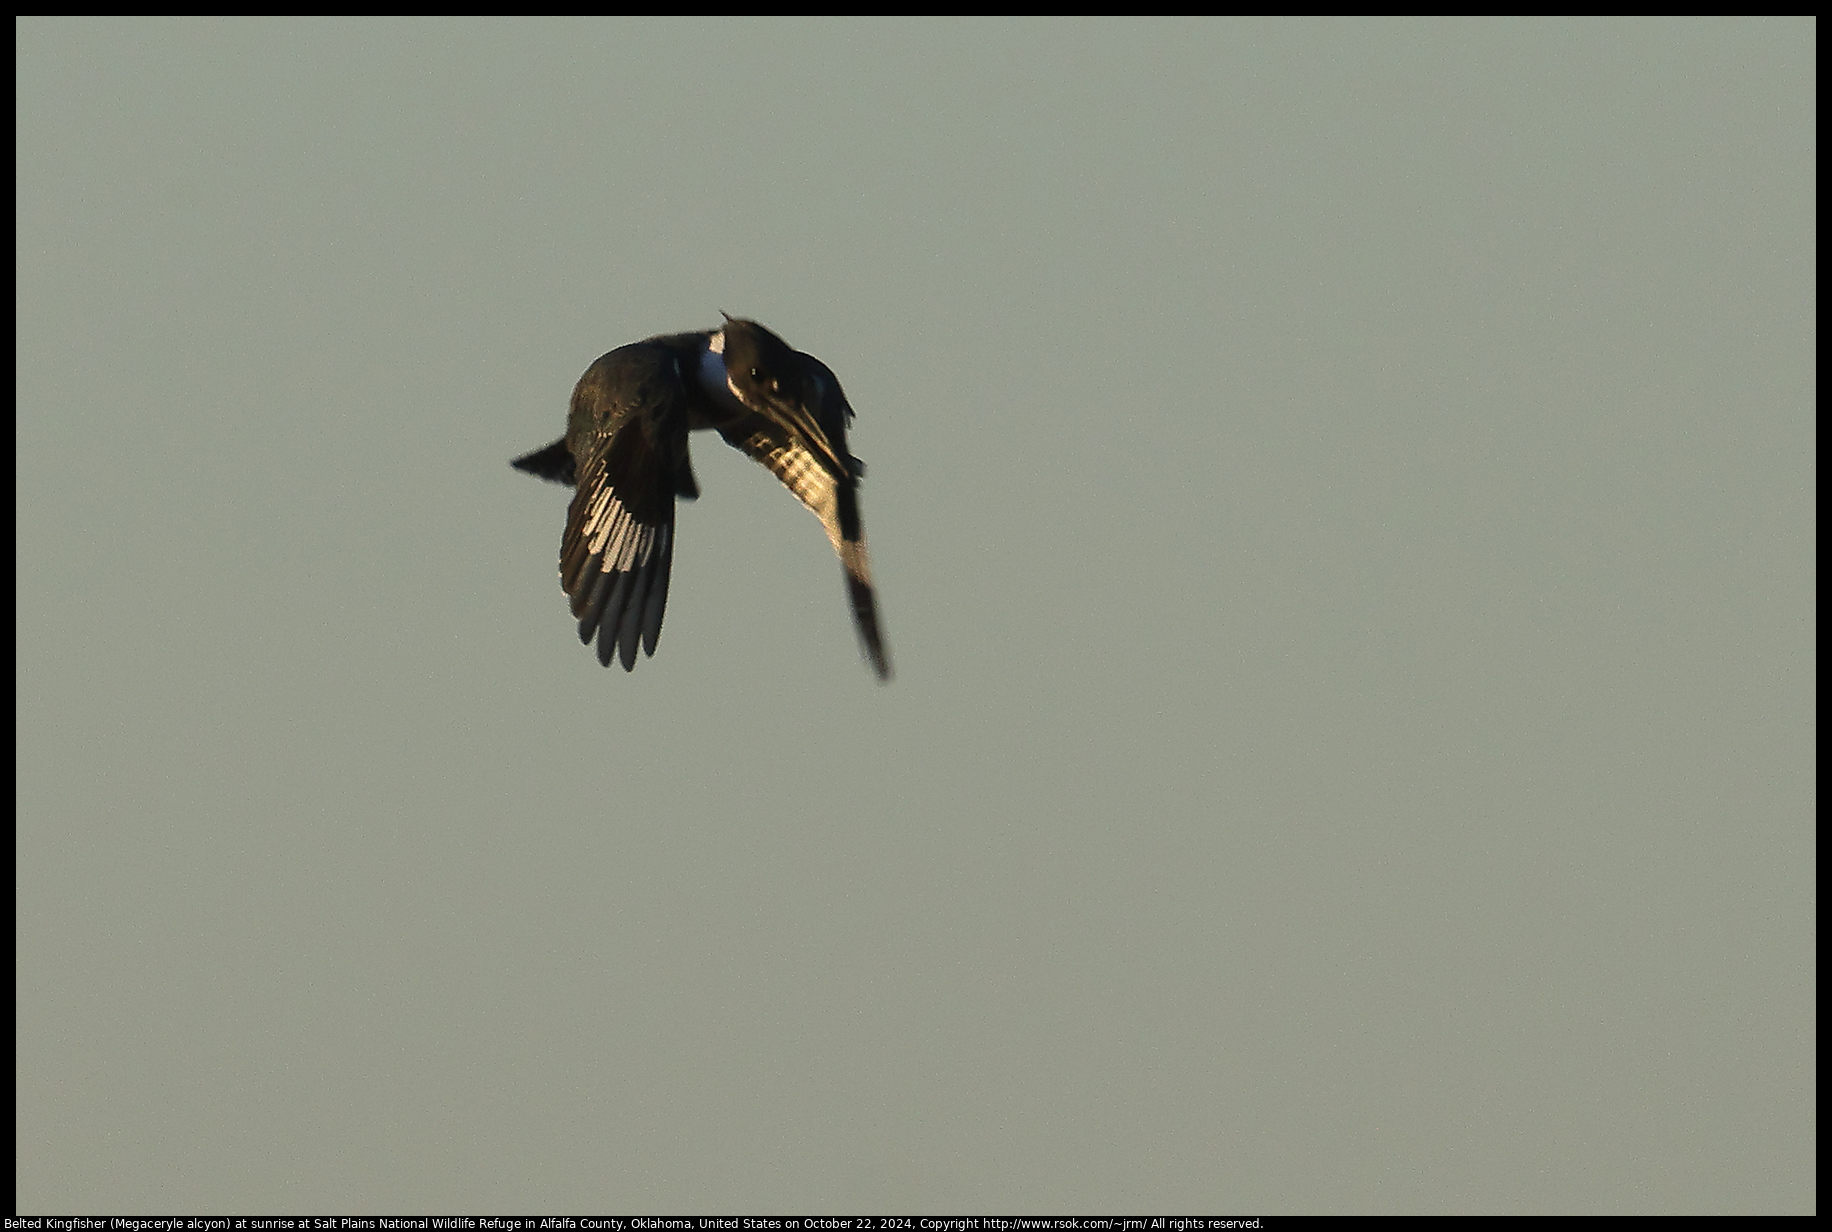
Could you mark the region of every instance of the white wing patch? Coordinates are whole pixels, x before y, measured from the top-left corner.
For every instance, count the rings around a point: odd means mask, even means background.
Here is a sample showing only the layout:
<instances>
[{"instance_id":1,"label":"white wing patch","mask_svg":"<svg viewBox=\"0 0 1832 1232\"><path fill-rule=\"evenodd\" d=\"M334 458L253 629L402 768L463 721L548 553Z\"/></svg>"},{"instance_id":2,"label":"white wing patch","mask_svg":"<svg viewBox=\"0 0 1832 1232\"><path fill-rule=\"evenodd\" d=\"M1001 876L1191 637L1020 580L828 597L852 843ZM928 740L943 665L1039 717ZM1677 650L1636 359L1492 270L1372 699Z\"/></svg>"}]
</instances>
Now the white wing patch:
<instances>
[{"instance_id":1,"label":"white wing patch","mask_svg":"<svg viewBox=\"0 0 1832 1232\"><path fill-rule=\"evenodd\" d=\"M836 551L842 550L836 498L836 480L811 453L797 443L773 443L761 433L752 438L746 451L766 467L807 507L819 517Z\"/></svg>"},{"instance_id":2,"label":"white wing patch","mask_svg":"<svg viewBox=\"0 0 1832 1232\"><path fill-rule=\"evenodd\" d=\"M600 570L607 573L629 571L650 563L659 545L658 527L639 522L633 518L611 488L605 486L598 490L586 512L582 532L590 556L600 558Z\"/></svg>"}]
</instances>

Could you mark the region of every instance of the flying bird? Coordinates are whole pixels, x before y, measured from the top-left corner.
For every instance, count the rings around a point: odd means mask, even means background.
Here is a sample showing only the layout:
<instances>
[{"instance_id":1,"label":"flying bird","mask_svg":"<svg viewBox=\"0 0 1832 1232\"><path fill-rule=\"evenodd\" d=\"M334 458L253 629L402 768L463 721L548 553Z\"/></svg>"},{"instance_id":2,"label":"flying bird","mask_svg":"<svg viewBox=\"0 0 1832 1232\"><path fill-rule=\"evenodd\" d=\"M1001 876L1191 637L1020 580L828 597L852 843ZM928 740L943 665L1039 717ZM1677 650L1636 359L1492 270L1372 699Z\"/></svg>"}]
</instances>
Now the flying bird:
<instances>
[{"instance_id":1,"label":"flying bird","mask_svg":"<svg viewBox=\"0 0 1832 1232\"><path fill-rule=\"evenodd\" d=\"M689 454L689 431L710 429L767 468L820 519L838 555L863 651L881 681L892 673L879 623L856 492L865 467L847 448L846 425L855 415L831 369L756 322L728 317L718 330L658 336L617 348L594 361L574 387L565 437L511 462L516 469L575 487L561 548L558 571L582 640L607 668L614 657L632 671L639 641L646 655L654 655L666 603L674 545L676 500L699 496Z\"/></svg>"}]
</instances>

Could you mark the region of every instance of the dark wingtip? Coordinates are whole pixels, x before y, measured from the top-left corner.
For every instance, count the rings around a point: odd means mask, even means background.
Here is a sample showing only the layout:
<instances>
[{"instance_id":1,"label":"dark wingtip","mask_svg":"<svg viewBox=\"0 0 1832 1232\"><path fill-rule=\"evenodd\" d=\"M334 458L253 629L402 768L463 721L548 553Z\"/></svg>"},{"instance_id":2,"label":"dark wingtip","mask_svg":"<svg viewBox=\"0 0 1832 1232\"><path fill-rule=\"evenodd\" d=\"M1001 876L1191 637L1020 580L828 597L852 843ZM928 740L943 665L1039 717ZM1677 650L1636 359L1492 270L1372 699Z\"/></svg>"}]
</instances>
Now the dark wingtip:
<instances>
[{"instance_id":1,"label":"dark wingtip","mask_svg":"<svg viewBox=\"0 0 1832 1232\"><path fill-rule=\"evenodd\" d=\"M882 683L888 683L893 678L893 671L877 617L874 590L870 582L848 570L845 574L856 628L865 657Z\"/></svg>"},{"instance_id":2,"label":"dark wingtip","mask_svg":"<svg viewBox=\"0 0 1832 1232\"><path fill-rule=\"evenodd\" d=\"M644 605L641 623L643 648L646 655L653 656L658 642L666 602L671 570L673 543L673 530L671 525L665 528L657 574L652 584Z\"/></svg>"}]
</instances>

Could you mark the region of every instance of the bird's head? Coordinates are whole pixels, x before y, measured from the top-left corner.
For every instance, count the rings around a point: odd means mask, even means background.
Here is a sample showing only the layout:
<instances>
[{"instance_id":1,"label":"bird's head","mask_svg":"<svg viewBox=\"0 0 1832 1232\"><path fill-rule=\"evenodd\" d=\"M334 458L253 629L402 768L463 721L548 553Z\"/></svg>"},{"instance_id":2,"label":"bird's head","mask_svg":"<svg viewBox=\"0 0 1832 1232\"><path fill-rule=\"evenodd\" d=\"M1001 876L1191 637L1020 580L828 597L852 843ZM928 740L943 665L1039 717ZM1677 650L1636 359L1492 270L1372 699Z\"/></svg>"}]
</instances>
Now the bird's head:
<instances>
[{"instance_id":1,"label":"bird's head","mask_svg":"<svg viewBox=\"0 0 1832 1232\"><path fill-rule=\"evenodd\" d=\"M726 316L726 323L711 345L722 355L729 390L743 405L793 430L813 454L831 461L841 475L852 470L852 460L844 445L845 424L853 415L836 378L821 361L793 349L780 337L757 322Z\"/></svg>"}]
</instances>

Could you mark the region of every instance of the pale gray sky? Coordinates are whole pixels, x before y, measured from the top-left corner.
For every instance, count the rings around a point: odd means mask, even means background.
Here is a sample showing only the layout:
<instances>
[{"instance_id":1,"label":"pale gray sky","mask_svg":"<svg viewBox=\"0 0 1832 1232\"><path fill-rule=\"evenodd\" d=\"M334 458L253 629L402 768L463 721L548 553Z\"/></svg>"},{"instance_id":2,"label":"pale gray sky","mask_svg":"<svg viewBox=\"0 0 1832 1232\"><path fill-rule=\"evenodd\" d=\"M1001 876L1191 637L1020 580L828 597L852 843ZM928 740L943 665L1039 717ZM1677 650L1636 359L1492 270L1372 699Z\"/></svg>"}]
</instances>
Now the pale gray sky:
<instances>
[{"instance_id":1,"label":"pale gray sky","mask_svg":"<svg viewBox=\"0 0 1832 1232\"><path fill-rule=\"evenodd\" d=\"M17 27L18 1208L22 1211L1520 1212L1813 1211L1815 1198L1814 775L1815 25L1810 22L237 22L25 20ZM656 659L607 673L577 643L554 569L567 495L506 465L559 434L572 382L600 352L653 333L713 326L721 310L758 318L834 367L848 391L895 683L880 688L858 656L835 560L818 524L753 462L696 436L703 500L682 510L669 618Z\"/></svg>"}]
</instances>

